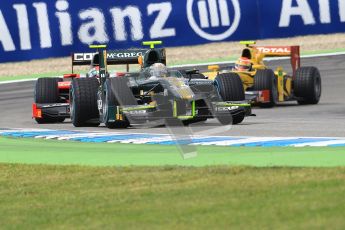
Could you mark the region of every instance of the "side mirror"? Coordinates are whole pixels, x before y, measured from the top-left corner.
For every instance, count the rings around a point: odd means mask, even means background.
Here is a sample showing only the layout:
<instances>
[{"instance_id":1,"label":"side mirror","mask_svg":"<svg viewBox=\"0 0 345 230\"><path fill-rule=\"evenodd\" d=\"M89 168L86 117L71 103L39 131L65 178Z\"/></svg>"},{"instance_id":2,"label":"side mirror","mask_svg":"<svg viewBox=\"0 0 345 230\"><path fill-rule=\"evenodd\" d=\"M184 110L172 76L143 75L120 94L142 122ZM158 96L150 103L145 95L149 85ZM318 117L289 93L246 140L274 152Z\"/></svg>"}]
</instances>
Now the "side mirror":
<instances>
[{"instance_id":1,"label":"side mirror","mask_svg":"<svg viewBox=\"0 0 345 230\"><path fill-rule=\"evenodd\" d=\"M193 69L189 70L185 70L185 73L188 75L198 74L199 72L200 71L196 69Z\"/></svg>"},{"instance_id":2,"label":"side mirror","mask_svg":"<svg viewBox=\"0 0 345 230\"><path fill-rule=\"evenodd\" d=\"M138 63L142 68L143 66L143 56L140 55L138 58Z\"/></svg>"},{"instance_id":3,"label":"side mirror","mask_svg":"<svg viewBox=\"0 0 345 230\"><path fill-rule=\"evenodd\" d=\"M252 69L254 70L258 69L262 69L266 68L262 65L256 64L257 65L252 65Z\"/></svg>"},{"instance_id":4,"label":"side mirror","mask_svg":"<svg viewBox=\"0 0 345 230\"><path fill-rule=\"evenodd\" d=\"M215 72L218 72L220 69L219 65L210 65L209 67L208 65L208 70Z\"/></svg>"}]
</instances>

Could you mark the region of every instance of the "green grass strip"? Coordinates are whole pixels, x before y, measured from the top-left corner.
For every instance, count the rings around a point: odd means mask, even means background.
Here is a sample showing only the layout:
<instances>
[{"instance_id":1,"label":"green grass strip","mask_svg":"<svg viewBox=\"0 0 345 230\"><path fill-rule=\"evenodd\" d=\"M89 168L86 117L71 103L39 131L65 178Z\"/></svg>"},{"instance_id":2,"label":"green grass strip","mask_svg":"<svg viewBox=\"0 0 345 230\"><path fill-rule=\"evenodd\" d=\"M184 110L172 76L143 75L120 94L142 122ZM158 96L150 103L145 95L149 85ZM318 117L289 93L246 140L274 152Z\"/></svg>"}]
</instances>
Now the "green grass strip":
<instances>
[{"instance_id":1,"label":"green grass strip","mask_svg":"<svg viewBox=\"0 0 345 230\"><path fill-rule=\"evenodd\" d=\"M216 58L204 59L189 61L191 60L183 60L176 62L172 62L168 64L171 66L175 65L194 64L196 65L204 63L209 63L230 61L234 61L239 57L237 56L226 56L228 57L220 58ZM33 75L21 76L0 76L0 82L4 81L19 80L33 79L43 77L48 77L61 76L66 73L60 72L56 72L54 73L34 74ZM310 55L325 54L330 53L345 52L345 49L331 49L327 50L313 51L308 51L302 52L302 55ZM116 70L124 71L124 70L121 66L121 68Z\"/></svg>"},{"instance_id":2,"label":"green grass strip","mask_svg":"<svg viewBox=\"0 0 345 230\"><path fill-rule=\"evenodd\" d=\"M345 207L344 197L345 191L345 168L257 168L218 166L197 168L193 167L94 167L0 164L0 217L1 229L344 229L345 223L344 213Z\"/></svg>"},{"instance_id":3,"label":"green grass strip","mask_svg":"<svg viewBox=\"0 0 345 230\"><path fill-rule=\"evenodd\" d=\"M345 147L306 148L282 147L275 148L251 147L227 147L205 146L197 146L198 156L195 158L184 160L175 146L149 145L123 144L95 143L85 143L66 141L47 140L35 139L24 139L8 138L0 137L0 162L9 163L42 164L65 165L115 166L127 166L131 165L142 166L156 166L169 165L192 166L225 165L243 165L263 167L272 166L320 167L345 166Z\"/></svg>"}]
</instances>

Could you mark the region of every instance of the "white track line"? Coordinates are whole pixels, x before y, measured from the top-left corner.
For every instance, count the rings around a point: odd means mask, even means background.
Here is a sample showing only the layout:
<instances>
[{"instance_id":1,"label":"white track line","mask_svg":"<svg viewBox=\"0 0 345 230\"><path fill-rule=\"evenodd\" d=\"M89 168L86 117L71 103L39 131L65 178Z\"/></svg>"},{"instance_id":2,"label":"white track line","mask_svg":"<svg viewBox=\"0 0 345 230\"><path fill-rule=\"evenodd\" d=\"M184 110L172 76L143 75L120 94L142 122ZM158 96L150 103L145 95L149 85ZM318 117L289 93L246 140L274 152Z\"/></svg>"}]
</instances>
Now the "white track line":
<instances>
[{"instance_id":1,"label":"white track line","mask_svg":"<svg viewBox=\"0 0 345 230\"><path fill-rule=\"evenodd\" d=\"M293 144L289 146L298 147L325 147L331 145L341 144L345 144L345 140L330 140L329 141L325 141L315 142L307 143Z\"/></svg>"},{"instance_id":2,"label":"white track line","mask_svg":"<svg viewBox=\"0 0 345 230\"><path fill-rule=\"evenodd\" d=\"M165 136L167 137L162 137L144 138L131 139L123 140L114 140L106 142L108 143L115 143L119 142L125 144L133 143L134 144L145 144L149 142L158 142L169 141L173 141L173 138L169 136Z\"/></svg>"},{"instance_id":3,"label":"white track line","mask_svg":"<svg viewBox=\"0 0 345 230\"><path fill-rule=\"evenodd\" d=\"M211 142L199 143L191 144L194 145L215 145L226 146L242 144L247 144L254 143L259 142L257 143L269 141L292 140L297 138L291 137L249 137L249 138L237 140L233 140L217 141Z\"/></svg>"},{"instance_id":4,"label":"white track line","mask_svg":"<svg viewBox=\"0 0 345 230\"><path fill-rule=\"evenodd\" d=\"M153 134L152 137L134 137L130 134L119 133L99 132L86 132L68 133L54 134L54 131L60 132L62 131L57 130L41 129L24 129L20 130L0 130L0 137L4 132L11 133L33 133L37 132L38 136L33 136L32 138L42 139L46 139L69 140L76 138L85 138L90 139L91 143L93 138L106 138L101 142L116 143L125 143L140 144L160 142L175 141L175 138L169 135L159 135ZM302 138L306 137L233 137L223 136L226 140L216 140L209 142L208 141L204 142L193 143L190 145L210 145L223 146L242 145L246 145L256 143L259 145L264 142L285 141L293 140ZM318 137L310 137L315 138L319 140L314 142L296 143L290 143L289 146L294 147L304 147L308 146L313 147L320 147L333 145L340 144L338 145L345 144L345 138L335 137L327 137L328 139L323 140ZM191 140L198 141L199 138L212 138L208 136L206 137L198 136L191 137L190 136ZM116 136L128 136L128 139L121 139L123 138L116 139ZM46 132L46 134L42 133L39 132ZM109 138L112 136L114 139ZM217 137L223 137L221 136L214 136ZM143 135L149 135L148 133ZM107 141L107 137L109 140Z\"/></svg>"},{"instance_id":5,"label":"white track line","mask_svg":"<svg viewBox=\"0 0 345 230\"><path fill-rule=\"evenodd\" d=\"M22 132L20 133L27 132L39 132L52 131L51 129L36 129L32 128L34 129L4 129L0 130L0 134L10 132ZM56 130L52 130L54 131Z\"/></svg>"},{"instance_id":6,"label":"white track line","mask_svg":"<svg viewBox=\"0 0 345 230\"><path fill-rule=\"evenodd\" d=\"M38 79L36 78L32 78L34 79L29 79L15 80L6 81L0 82L0 85L7 84L17 83L24 82L36 81Z\"/></svg>"},{"instance_id":7,"label":"white track line","mask_svg":"<svg viewBox=\"0 0 345 230\"><path fill-rule=\"evenodd\" d=\"M30 79L26 79L16 80L4 81L0 81L0 85L9 84L19 83L24 82L30 82L35 81L39 78L34 78ZM56 77L60 78L63 76L52 76L52 78Z\"/></svg>"}]
</instances>

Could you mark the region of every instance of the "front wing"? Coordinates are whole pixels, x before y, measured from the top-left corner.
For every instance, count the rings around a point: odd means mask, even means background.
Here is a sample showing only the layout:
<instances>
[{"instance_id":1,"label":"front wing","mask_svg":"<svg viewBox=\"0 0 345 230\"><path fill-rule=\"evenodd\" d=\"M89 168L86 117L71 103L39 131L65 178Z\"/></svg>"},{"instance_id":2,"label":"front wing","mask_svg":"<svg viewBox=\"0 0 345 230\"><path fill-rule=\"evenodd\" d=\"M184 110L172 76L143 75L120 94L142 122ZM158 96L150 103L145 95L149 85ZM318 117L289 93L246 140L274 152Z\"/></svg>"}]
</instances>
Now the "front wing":
<instances>
[{"instance_id":1,"label":"front wing","mask_svg":"<svg viewBox=\"0 0 345 230\"><path fill-rule=\"evenodd\" d=\"M268 90L261 90L259 91L246 91L245 94L245 99L249 101L253 104L260 103L266 103L270 102L270 91Z\"/></svg>"},{"instance_id":2,"label":"front wing","mask_svg":"<svg viewBox=\"0 0 345 230\"><path fill-rule=\"evenodd\" d=\"M213 114L207 106L201 107L196 106L195 101L191 101L189 106L183 109L183 112L179 111L179 106L177 106L175 101L170 105L159 106L155 105L146 105L128 106L109 108L109 112L114 115L110 120L111 122L124 119L124 115L129 119L131 123L147 121L159 119L176 118L182 120L188 120L196 118L213 118ZM252 115L251 110L251 105L246 101L240 101L232 102L212 102L211 106L214 112L218 114L222 113L229 114L229 113L233 116L244 113L248 116Z\"/></svg>"}]
</instances>

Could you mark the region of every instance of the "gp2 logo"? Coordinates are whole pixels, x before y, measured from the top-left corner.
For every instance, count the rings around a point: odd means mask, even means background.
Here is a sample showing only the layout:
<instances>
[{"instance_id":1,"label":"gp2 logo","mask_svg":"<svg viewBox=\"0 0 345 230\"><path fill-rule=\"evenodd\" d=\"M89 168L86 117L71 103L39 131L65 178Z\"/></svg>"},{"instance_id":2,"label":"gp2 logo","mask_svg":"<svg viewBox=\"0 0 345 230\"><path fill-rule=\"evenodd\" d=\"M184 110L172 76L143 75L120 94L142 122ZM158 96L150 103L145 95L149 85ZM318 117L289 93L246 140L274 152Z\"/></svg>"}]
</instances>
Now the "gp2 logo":
<instances>
[{"instance_id":1,"label":"gp2 logo","mask_svg":"<svg viewBox=\"0 0 345 230\"><path fill-rule=\"evenodd\" d=\"M239 25L241 16L241 11L239 1L240 0L187 0L187 15L189 23L193 30L201 37L208 40L213 41L218 41L223 40L231 36L237 29ZM208 29L215 29L219 28L223 30L217 33L210 33ZM233 8L231 8L234 14L232 22L231 17L229 4L232 4ZM196 15L193 14L198 12L198 20L196 20ZM197 6L197 10L193 10L195 3Z\"/></svg>"}]
</instances>

